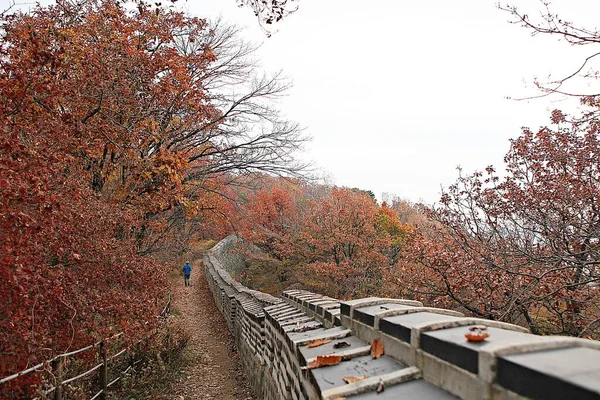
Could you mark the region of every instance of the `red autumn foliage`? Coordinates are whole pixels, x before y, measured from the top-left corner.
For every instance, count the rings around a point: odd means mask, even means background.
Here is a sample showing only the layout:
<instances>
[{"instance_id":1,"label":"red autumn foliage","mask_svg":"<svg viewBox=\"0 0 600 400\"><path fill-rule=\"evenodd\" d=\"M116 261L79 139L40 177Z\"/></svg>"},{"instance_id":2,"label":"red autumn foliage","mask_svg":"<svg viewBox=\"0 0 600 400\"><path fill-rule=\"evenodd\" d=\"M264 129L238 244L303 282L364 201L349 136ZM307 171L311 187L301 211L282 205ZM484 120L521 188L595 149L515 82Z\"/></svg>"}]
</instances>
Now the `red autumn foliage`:
<instances>
[{"instance_id":1,"label":"red autumn foliage","mask_svg":"<svg viewBox=\"0 0 600 400\"><path fill-rule=\"evenodd\" d=\"M504 179L499 177L491 166L481 173L463 176L445 192L436 208L414 207L394 201L391 208L384 202L380 207L369 197L348 189L318 187L314 185L275 185L250 197L245 237L269 253L261 262L277 274L282 283L296 284L340 298L370 295L392 295L398 297L417 297L429 305L452 308L480 317L511 322L526 326L536 333L598 337L600 306L598 265L600 258L600 214L597 200L600 196L599 137L597 123L591 122L585 128L526 130L513 142L505 160L507 165ZM415 226L400 223L401 215L415 222Z\"/></svg>"},{"instance_id":2,"label":"red autumn foliage","mask_svg":"<svg viewBox=\"0 0 600 400\"><path fill-rule=\"evenodd\" d=\"M491 166L485 172L461 177L444 195L439 207L429 210L429 216L440 224L435 236L426 236L417 232L411 238L402 268L402 281L406 287L429 303L449 307L457 305L478 316L526 325L535 332L597 337L600 296L598 291L600 252L599 244L600 218L598 199L600 195L599 133L594 123L583 129L542 129L537 132L526 130L513 143L505 159L507 165L505 178L499 178Z\"/></svg>"},{"instance_id":3,"label":"red autumn foliage","mask_svg":"<svg viewBox=\"0 0 600 400\"><path fill-rule=\"evenodd\" d=\"M311 211L300 237L304 244L303 249L304 261L310 269L314 271L320 279L313 284L325 290L337 282L336 295L344 298L373 293L380 285L382 277L382 269L386 264L386 259L381 249L390 245L390 237L377 230L377 220L379 209L376 203L368 196L345 189L334 188L329 196L311 204Z\"/></svg>"},{"instance_id":4,"label":"red autumn foliage","mask_svg":"<svg viewBox=\"0 0 600 400\"><path fill-rule=\"evenodd\" d=\"M366 193L350 189L279 182L259 191L251 197L246 208L244 237L265 251L261 256L253 255L266 268L277 275L282 286L298 282L314 290L339 297L353 297L372 294L380 291L386 270L394 265L410 227L401 223L394 211L388 208L385 204L381 207Z\"/></svg>"},{"instance_id":5,"label":"red autumn foliage","mask_svg":"<svg viewBox=\"0 0 600 400\"><path fill-rule=\"evenodd\" d=\"M186 251L191 240L225 235L231 231L234 192L230 184L255 171L300 175L302 165L295 163L292 154L305 141L296 124L283 120L277 110L267 104L285 91L287 84L279 75L258 77L252 57L253 47L242 40L238 29L188 16L166 6L150 5L142 1L83 1L75 2L61 1L49 7L37 7L30 13L1 14L3 25L0 53L0 221L2 229L0 283L4 303L0 307L0 377L122 330L131 341L152 329L167 289L166 266ZM10 385L26 387L22 379ZM227 85L237 86L231 96ZM6 384L0 390L12 390Z\"/></svg>"},{"instance_id":6,"label":"red autumn foliage","mask_svg":"<svg viewBox=\"0 0 600 400\"><path fill-rule=\"evenodd\" d=\"M37 8L31 15L15 14L7 16L2 43L0 153L1 180L0 211L3 239L0 243L2 262L0 286L3 296L0 324L1 360L0 375L5 376L64 351L80 347L117 331L125 331L132 340L156 324L155 315L167 290L161 267L153 259L139 257L144 216L167 203L172 189L177 187L185 161L167 151L155 151L152 157L141 157L140 152L154 140L150 115L159 109L160 96L171 96L169 89L177 82L163 68L177 56L166 47L149 55L148 46L156 40L168 40L172 27L185 23L182 17L174 14L162 17L141 8L135 16L110 1L97 6L88 3L78 6L64 3L46 8ZM164 82L152 82L158 74L164 74ZM148 102L141 102L145 92Z\"/></svg>"},{"instance_id":7,"label":"red autumn foliage","mask_svg":"<svg viewBox=\"0 0 600 400\"><path fill-rule=\"evenodd\" d=\"M166 265L159 260L173 260L193 237L219 236L231 231L228 214L232 214L230 180L246 171L276 169L281 173L299 171L288 165L293 150L302 143L295 126L280 119L276 111L260 102L275 97L286 88L277 77L257 79L240 100L215 91L234 81L240 88L252 74L253 65L242 62L251 53L232 28L208 26L207 22L163 7L153 7L143 2L83 1L36 8L29 14L18 13L3 15L2 41L0 47L0 222L2 231L0 281L3 303L0 307L0 376L6 376L60 353L82 346L120 330L132 341L152 328L167 290ZM2 387L2 392L27 386L23 379ZM236 115L236 122L229 121L223 112ZM229 68L228 62L235 62L236 69Z\"/></svg>"}]
</instances>

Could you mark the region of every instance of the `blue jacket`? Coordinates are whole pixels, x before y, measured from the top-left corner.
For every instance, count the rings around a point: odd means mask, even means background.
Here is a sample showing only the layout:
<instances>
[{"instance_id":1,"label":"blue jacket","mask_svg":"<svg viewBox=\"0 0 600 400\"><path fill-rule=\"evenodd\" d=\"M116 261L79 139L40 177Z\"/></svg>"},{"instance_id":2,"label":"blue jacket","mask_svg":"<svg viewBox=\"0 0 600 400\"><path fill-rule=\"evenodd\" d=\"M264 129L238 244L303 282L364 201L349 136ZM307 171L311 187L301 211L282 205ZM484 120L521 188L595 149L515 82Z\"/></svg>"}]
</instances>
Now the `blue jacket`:
<instances>
[{"instance_id":1,"label":"blue jacket","mask_svg":"<svg viewBox=\"0 0 600 400\"><path fill-rule=\"evenodd\" d=\"M186 276L190 276L192 269L191 265L187 263L186 263L183 268L184 275Z\"/></svg>"}]
</instances>

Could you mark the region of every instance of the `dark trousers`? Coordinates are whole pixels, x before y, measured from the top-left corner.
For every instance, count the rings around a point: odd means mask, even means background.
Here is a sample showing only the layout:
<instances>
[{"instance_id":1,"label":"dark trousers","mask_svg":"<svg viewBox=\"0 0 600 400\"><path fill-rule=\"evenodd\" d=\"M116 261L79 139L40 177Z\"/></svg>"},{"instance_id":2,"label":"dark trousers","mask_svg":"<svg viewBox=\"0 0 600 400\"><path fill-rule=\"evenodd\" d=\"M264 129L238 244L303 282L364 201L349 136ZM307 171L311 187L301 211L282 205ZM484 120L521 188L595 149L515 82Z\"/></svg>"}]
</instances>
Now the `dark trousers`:
<instances>
[{"instance_id":1,"label":"dark trousers","mask_svg":"<svg viewBox=\"0 0 600 400\"><path fill-rule=\"evenodd\" d=\"M185 286L190 286L190 275L185 275L184 278Z\"/></svg>"}]
</instances>

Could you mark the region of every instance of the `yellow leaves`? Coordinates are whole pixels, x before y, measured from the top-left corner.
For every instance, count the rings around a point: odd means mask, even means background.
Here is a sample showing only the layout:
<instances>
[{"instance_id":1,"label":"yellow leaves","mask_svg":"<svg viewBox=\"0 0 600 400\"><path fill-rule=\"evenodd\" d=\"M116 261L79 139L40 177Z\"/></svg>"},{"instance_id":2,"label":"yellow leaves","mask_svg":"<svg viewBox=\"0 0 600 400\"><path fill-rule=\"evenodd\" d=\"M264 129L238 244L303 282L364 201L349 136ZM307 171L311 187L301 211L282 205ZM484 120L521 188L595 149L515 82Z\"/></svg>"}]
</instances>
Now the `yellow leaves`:
<instances>
[{"instance_id":1,"label":"yellow leaves","mask_svg":"<svg viewBox=\"0 0 600 400\"><path fill-rule=\"evenodd\" d=\"M409 224L404 224L400 221L397 212L383 205L379 210L376 223L378 230L388 233L392 241L397 241L393 244L401 244L403 237L412 232L412 226Z\"/></svg>"},{"instance_id":2,"label":"yellow leaves","mask_svg":"<svg viewBox=\"0 0 600 400\"><path fill-rule=\"evenodd\" d=\"M376 359L380 357L384 354L384 347L383 342L379 339L374 339L371 343L371 355L373 359Z\"/></svg>"},{"instance_id":3,"label":"yellow leaves","mask_svg":"<svg viewBox=\"0 0 600 400\"><path fill-rule=\"evenodd\" d=\"M318 347L331 342L333 340L325 339L318 339L308 343L307 347L310 348Z\"/></svg>"}]
</instances>

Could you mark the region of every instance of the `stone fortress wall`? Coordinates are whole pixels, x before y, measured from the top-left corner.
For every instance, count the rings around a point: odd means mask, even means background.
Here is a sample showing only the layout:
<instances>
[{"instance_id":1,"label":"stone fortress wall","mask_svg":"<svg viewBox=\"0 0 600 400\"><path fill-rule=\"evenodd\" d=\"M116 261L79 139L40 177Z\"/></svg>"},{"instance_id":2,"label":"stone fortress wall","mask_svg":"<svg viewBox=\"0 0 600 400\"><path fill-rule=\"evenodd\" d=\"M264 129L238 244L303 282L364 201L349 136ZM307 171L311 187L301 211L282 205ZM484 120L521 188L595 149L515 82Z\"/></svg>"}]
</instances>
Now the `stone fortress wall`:
<instances>
[{"instance_id":1,"label":"stone fortress wall","mask_svg":"<svg viewBox=\"0 0 600 400\"><path fill-rule=\"evenodd\" d=\"M205 274L216 302L234 336L244 369L259 399L330 399L348 398L353 400L374 399L497 399L508 400L529 398L540 399L600 399L600 342L567 337L533 335L520 326L493 321L467 317L455 311L426 307L413 300L373 298L342 301L318 294L300 290L285 291L280 299L248 288L235 281L227 271L240 271L244 266L243 256L232 251L239 239L231 235L207 252L204 261ZM318 357L331 354L343 356L343 361L337 365L312 369L303 368ZM464 336L472 326L486 326L491 337L482 343L468 342ZM385 354L374 360L370 354L370 343L374 338L383 341ZM318 339L332 340L325 345L309 348L308 343ZM367 377L357 382L347 384L342 378L349 376Z\"/></svg>"}]
</instances>

